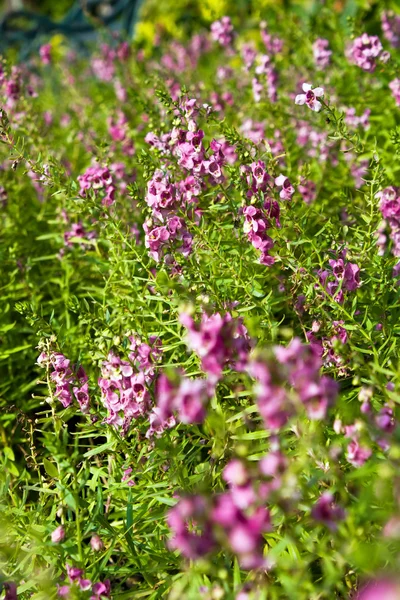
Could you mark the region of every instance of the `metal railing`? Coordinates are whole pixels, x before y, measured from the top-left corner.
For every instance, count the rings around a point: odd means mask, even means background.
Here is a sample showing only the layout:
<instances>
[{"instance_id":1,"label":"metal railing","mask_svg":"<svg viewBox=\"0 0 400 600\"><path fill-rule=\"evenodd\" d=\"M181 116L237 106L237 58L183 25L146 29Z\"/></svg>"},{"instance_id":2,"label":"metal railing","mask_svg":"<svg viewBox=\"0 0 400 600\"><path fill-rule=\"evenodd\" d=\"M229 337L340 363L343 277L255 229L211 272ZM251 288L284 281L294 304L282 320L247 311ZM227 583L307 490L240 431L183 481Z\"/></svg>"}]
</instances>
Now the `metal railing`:
<instances>
[{"instance_id":1,"label":"metal railing","mask_svg":"<svg viewBox=\"0 0 400 600\"><path fill-rule=\"evenodd\" d=\"M142 0L78 0L61 21L55 21L48 17L28 10L20 10L12 11L5 15L0 22L0 53L4 53L9 47L17 47L20 53L20 58L24 60L51 36L55 34L62 34L76 45L86 49L89 42L95 39L100 29L106 27L113 31L118 31L128 38L132 37L135 24L138 15L138 11Z\"/></svg>"}]
</instances>

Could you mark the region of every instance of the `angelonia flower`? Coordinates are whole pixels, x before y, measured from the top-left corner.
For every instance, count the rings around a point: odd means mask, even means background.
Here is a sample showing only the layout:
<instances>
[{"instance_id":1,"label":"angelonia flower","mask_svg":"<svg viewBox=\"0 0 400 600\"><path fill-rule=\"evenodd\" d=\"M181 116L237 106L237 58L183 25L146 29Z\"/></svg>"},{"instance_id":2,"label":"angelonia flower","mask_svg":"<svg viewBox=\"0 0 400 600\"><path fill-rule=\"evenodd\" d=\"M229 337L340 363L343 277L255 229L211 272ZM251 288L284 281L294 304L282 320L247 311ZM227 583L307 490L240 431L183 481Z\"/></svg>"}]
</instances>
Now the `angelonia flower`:
<instances>
[{"instance_id":1,"label":"angelonia flower","mask_svg":"<svg viewBox=\"0 0 400 600\"><path fill-rule=\"evenodd\" d=\"M345 109L345 123L350 127L355 128L360 127L365 130L368 130L370 127L369 118L371 110L366 108L362 115L358 116L356 114L356 110L353 106Z\"/></svg>"},{"instance_id":2,"label":"angelonia flower","mask_svg":"<svg viewBox=\"0 0 400 600\"><path fill-rule=\"evenodd\" d=\"M311 84L303 83L302 88L305 93L296 95L295 100L295 104L300 105L306 104L310 109L316 112L320 111L323 105L316 99L324 96L324 90L321 86L313 89Z\"/></svg>"},{"instance_id":3,"label":"angelonia flower","mask_svg":"<svg viewBox=\"0 0 400 600\"><path fill-rule=\"evenodd\" d=\"M353 440L348 445L346 457L349 463L358 468L364 465L367 460L369 459L372 454L372 450L368 447L360 445L358 439L354 434Z\"/></svg>"},{"instance_id":4,"label":"angelonia flower","mask_svg":"<svg viewBox=\"0 0 400 600\"><path fill-rule=\"evenodd\" d=\"M297 127L297 136L296 140L297 144L303 148L308 156L312 158L315 158L321 162L326 162L329 157L331 164L335 165L335 158L332 154L332 150L334 147L334 141L328 139L328 135L327 132L315 130L308 122L300 121Z\"/></svg>"},{"instance_id":5,"label":"angelonia flower","mask_svg":"<svg viewBox=\"0 0 400 600\"><path fill-rule=\"evenodd\" d=\"M323 70L327 68L330 64L332 52L329 48L329 42L327 39L319 38L313 43L313 51L314 61L316 66L319 70Z\"/></svg>"},{"instance_id":6,"label":"angelonia flower","mask_svg":"<svg viewBox=\"0 0 400 600\"><path fill-rule=\"evenodd\" d=\"M377 65L377 60L383 52L383 48L378 36L370 36L366 33L364 33L359 37L357 37L347 51L347 56L349 60L367 72L374 72Z\"/></svg>"},{"instance_id":7,"label":"angelonia flower","mask_svg":"<svg viewBox=\"0 0 400 600\"><path fill-rule=\"evenodd\" d=\"M228 312L224 315L216 313L209 316L204 311L200 322L196 323L190 314L183 312L179 316L180 321L188 331L186 339L188 347L200 357L202 369L206 372L211 382L217 382L221 376L224 367L228 366L233 369L242 370L251 347L251 341L241 318L233 318Z\"/></svg>"},{"instance_id":8,"label":"angelonia flower","mask_svg":"<svg viewBox=\"0 0 400 600\"><path fill-rule=\"evenodd\" d=\"M3 584L3 585L5 592L4 600L18 600L17 591L17 587L15 583L11 582L7 582Z\"/></svg>"},{"instance_id":9,"label":"angelonia flower","mask_svg":"<svg viewBox=\"0 0 400 600\"><path fill-rule=\"evenodd\" d=\"M377 193L376 196L380 201L379 207L385 222L380 225L380 245L386 241L382 239L385 224L390 227L390 238L392 241L392 254L395 256L400 256L400 187L390 186Z\"/></svg>"},{"instance_id":10,"label":"angelonia flower","mask_svg":"<svg viewBox=\"0 0 400 600\"><path fill-rule=\"evenodd\" d=\"M54 543L58 543L62 542L65 538L65 530L63 526L58 526L51 534L51 541Z\"/></svg>"},{"instance_id":11,"label":"angelonia flower","mask_svg":"<svg viewBox=\"0 0 400 600\"><path fill-rule=\"evenodd\" d=\"M221 46L226 47L230 47L234 39L234 30L231 21L230 17L225 16L218 20L212 23L211 28L211 35L212 39L218 42Z\"/></svg>"},{"instance_id":12,"label":"angelonia flower","mask_svg":"<svg viewBox=\"0 0 400 600\"><path fill-rule=\"evenodd\" d=\"M359 591L356 597L356 600L397 600L400 596L400 585L396 582L390 579L379 579L381 580L376 580L369 583Z\"/></svg>"},{"instance_id":13,"label":"angelonia flower","mask_svg":"<svg viewBox=\"0 0 400 600\"><path fill-rule=\"evenodd\" d=\"M306 204L310 204L315 201L316 195L316 183L310 180L307 180L303 177L298 187L298 190Z\"/></svg>"},{"instance_id":14,"label":"angelonia flower","mask_svg":"<svg viewBox=\"0 0 400 600\"><path fill-rule=\"evenodd\" d=\"M64 232L64 243L66 248L71 248L75 245L71 240L76 238L88 241L95 239L97 235L95 231L88 232L81 221L77 223L72 223L69 230ZM80 247L84 249L86 244L82 243L81 242Z\"/></svg>"},{"instance_id":15,"label":"angelonia flower","mask_svg":"<svg viewBox=\"0 0 400 600\"><path fill-rule=\"evenodd\" d=\"M88 378L82 366L71 366L70 360L60 353L43 351L38 358L37 363L41 368L47 368L50 372L50 379L55 385L55 398L60 401L65 409L72 404L74 396L78 403L82 412L85 414L89 412L89 408L90 400L88 384Z\"/></svg>"},{"instance_id":16,"label":"angelonia flower","mask_svg":"<svg viewBox=\"0 0 400 600\"><path fill-rule=\"evenodd\" d=\"M89 191L93 190L96 196L100 196L102 200L102 204L105 206L109 206L114 203L115 189L112 176L108 168L107 167L93 166L87 169L83 175L78 176L78 180L80 188L80 197L87 197Z\"/></svg>"},{"instance_id":17,"label":"angelonia flower","mask_svg":"<svg viewBox=\"0 0 400 600\"><path fill-rule=\"evenodd\" d=\"M383 11L381 19L382 19L382 30L384 36L394 48L400 47L400 16L395 14L391 11Z\"/></svg>"},{"instance_id":18,"label":"angelonia flower","mask_svg":"<svg viewBox=\"0 0 400 600\"><path fill-rule=\"evenodd\" d=\"M267 24L264 20L260 24L260 30L261 38L264 44L266 49L270 54L274 55L282 51L284 42L281 38L272 35L268 33Z\"/></svg>"},{"instance_id":19,"label":"angelonia flower","mask_svg":"<svg viewBox=\"0 0 400 600\"><path fill-rule=\"evenodd\" d=\"M337 302L342 303L344 300L344 296L345 292L351 292L356 290L360 285L360 277L359 279L360 268L355 263L351 263L346 260L346 252L344 249L337 259L329 259L329 269L321 269L318 271L318 275L320 283L327 293L333 297Z\"/></svg>"},{"instance_id":20,"label":"angelonia flower","mask_svg":"<svg viewBox=\"0 0 400 600\"><path fill-rule=\"evenodd\" d=\"M66 569L69 582L68 585L58 585L58 590L57 594L59 598L64 598L68 600L76 597L76 591L86 592L90 592L89 600L101 600L104 598L111 598L111 587L109 579L103 582L92 583L92 581L84 577L84 573L82 569L67 564Z\"/></svg>"},{"instance_id":21,"label":"angelonia flower","mask_svg":"<svg viewBox=\"0 0 400 600\"><path fill-rule=\"evenodd\" d=\"M348 337L346 329L343 327L344 321L333 321L332 324L333 335L329 336L317 337L318 330L315 329L314 324L311 331L308 331L306 335L312 349L322 360L324 366L328 367L335 366L338 370L338 376L344 376L348 373L342 357L336 352L338 344L343 345L347 344Z\"/></svg>"},{"instance_id":22,"label":"angelonia flower","mask_svg":"<svg viewBox=\"0 0 400 600\"><path fill-rule=\"evenodd\" d=\"M129 487L133 487L135 485L135 481L132 477L133 468L129 467L123 471L123 474L121 480L122 482L126 482Z\"/></svg>"},{"instance_id":23,"label":"angelonia flower","mask_svg":"<svg viewBox=\"0 0 400 600\"><path fill-rule=\"evenodd\" d=\"M275 259L269 254L274 245L273 241L267 232L271 227L274 222L276 227L280 227L279 217L280 215L279 203L270 197L273 186L273 181L266 169L265 163L262 161L254 162L250 165L241 165L241 172L248 186L247 197L251 200L256 197L264 200L262 208L258 208L253 204L243 207L244 222L243 229L253 247L261 253L259 263L269 266L274 264ZM290 190L290 183L288 179L289 184L286 188Z\"/></svg>"},{"instance_id":24,"label":"angelonia flower","mask_svg":"<svg viewBox=\"0 0 400 600\"><path fill-rule=\"evenodd\" d=\"M275 180L275 185L276 185L281 188L280 195L279 193L281 199L286 200L291 200L292 197L295 191L295 190L289 179L285 176L281 174Z\"/></svg>"},{"instance_id":25,"label":"angelonia flower","mask_svg":"<svg viewBox=\"0 0 400 600\"><path fill-rule=\"evenodd\" d=\"M255 70L256 76L252 80L254 100L258 103L262 97L262 93L264 88L263 81L265 81L268 97L271 102L277 102L277 92L278 72L274 67L270 57L267 55L258 55L258 64Z\"/></svg>"},{"instance_id":26,"label":"angelonia flower","mask_svg":"<svg viewBox=\"0 0 400 600\"><path fill-rule=\"evenodd\" d=\"M321 419L325 418L328 408L333 405L337 394L337 383L329 377L319 375L322 364L321 359L310 346L304 345L296 338L286 347L280 346L274 347L274 360L253 359L249 364L248 370L250 374L256 381L254 389L259 411L264 420L265 427L273 431L279 431L294 413L299 402L303 405L310 419Z\"/></svg>"},{"instance_id":27,"label":"angelonia flower","mask_svg":"<svg viewBox=\"0 0 400 600\"><path fill-rule=\"evenodd\" d=\"M166 428L173 427L177 421L186 424L202 423L206 415L206 409L210 399L214 395L215 386L211 381L201 378L189 378L183 373L177 373L175 380L171 380L164 374L160 375L156 387L156 406L150 415L150 427L146 435L148 438L155 434L158 438Z\"/></svg>"},{"instance_id":28,"label":"angelonia flower","mask_svg":"<svg viewBox=\"0 0 400 600\"><path fill-rule=\"evenodd\" d=\"M150 344L144 343L135 335L129 336L130 346L129 360L124 360L111 351L108 355L107 360L103 361L101 367L101 375L98 381L101 393L101 400L108 412L105 422L118 428L122 428L122 433L126 434L133 420L143 416L147 416L151 409L152 404L149 391L149 387L156 377L156 367L161 355L160 343L157 337L149 340Z\"/></svg>"},{"instance_id":29,"label":"angelonia flower","mask_svg":"<svg viewBox=\"0 0 400 600\"><path fill-rule=\"evenodd\" d=\"M51 45L49 44L44 44L46 45L42 45L39 49L39 54L43 65L47 65L51 64L51 58L52 60L51 53Z\"/></svg>"},{"instance_id":30,"label":"angelonia flower","mask_svg":"<svg viewBox=\"0 0 400 600\"><path fill-rule=\"evenodd\" d=\"M242 461L234 459L225 468L223 478L228 484L228 488L224 493L208 498L198 495L181 498L175 507L170 510L167 521L172 533L170 548L179 550L186 558L200 558L215 550L221 545L226 547L237 556L241 567L246 570L266 567L266 562L263 556L264 539L263 534L271 529L270 513L265 506L265 492L262 491L265 486L265 476L258 472L252 475ZM264 478L264 483L260 483Z\"/></svg>"},{"instance_id":31,"label":"angelonia flower","mask_svg":"<svg viewBox=\"0 0 400 600\"><path fill-rule=\"evenodd\" d=\"M395 100L397 106L400 106L400 79L398 78L395 79L389 83L389 87Z\"/></svg>"},{"instance_id":32,"label":"angelonia flower","mask_svg":"<svg viewBox=\"0 0 400 600\"><path fill-rule=\"evenodd\" d=\"M104 550L104 544L100 537L96 534L91 537L90 544L92 549L97 552L102 550L103 548Z\"/></svg>"},{"instance_id":33,"label":"angelonia flower","mask_svg":"<svg viewBox=\"0 0 400 600\"><path fill-rule=\"evenodd\" d=\"M329 492L324 492L313 507L311 515L315 520L322 523L334 532L337 528L337 522L343 520L345 515L344 510L335 503L333 494Z\"/></svg>"}]
</instances>

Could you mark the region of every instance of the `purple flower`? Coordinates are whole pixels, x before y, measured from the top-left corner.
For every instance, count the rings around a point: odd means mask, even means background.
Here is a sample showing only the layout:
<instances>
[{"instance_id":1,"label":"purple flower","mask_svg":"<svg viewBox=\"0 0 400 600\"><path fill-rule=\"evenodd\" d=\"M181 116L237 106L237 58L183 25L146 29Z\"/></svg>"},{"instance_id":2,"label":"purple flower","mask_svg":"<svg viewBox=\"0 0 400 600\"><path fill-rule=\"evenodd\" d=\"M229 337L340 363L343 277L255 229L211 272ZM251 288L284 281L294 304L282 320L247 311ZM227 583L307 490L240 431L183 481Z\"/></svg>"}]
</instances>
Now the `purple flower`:
<instances>
[{"instance_id":1,"label":"purple flower","mask_svg":"<svg viewBox=\"0 0 400 600\"><path fill-rule=\"evenodd\" d=\"M313 54L315 63L318 69L322 70L327 68L330 63L332 52L329 48L329 43L327 39L318 38L313 44Z\"/></svg>"},{"instance_id":2,"label":"purple flower","mask_svg":"<svg viewBox=\"0 0 400 600\"><path fill-rule=\"evenodd\" d=\"M103 548L104 550L104 544L100 537L96 534L91 537L90 544L92 549L97 552L102 550Z\"/></svg>"},{"instance_id":3,"label":"purple flower","mask_svg":"<svg viewBox=\"0 0 400 600\"><path fill-rule=\"evenodd\" d=\"M275 183L277 186L282 188L280 192L280 198L286 200L291 200L292 197L295 191L295 190L290 181L287 177L281 174L275 179Z\"/></svg>"},{"instance_id":4,"label":"purple flower","mask_svg":"<svg viewBox=\"0 0 400 600\"><path fill-rule=\"evenodd\" d=\"M360 446L357 440L353 439L350 443L347 450L347 459L352 465L356 467L360 467L368 460L372 453L372 449Z\"/></svg>"},{"instance_id":5,"label":"purple flower","mask_svg":"<svg viewBox=\"0 0 400 600\"><path fill-rule=\"evenodd\" d=\"M51 534L51 541L54 543L58 543L62 542L65 538L65 530L63 526L58 526Z\"/></svg>"},{"instance_id":6,"label":"purple flower","mask_svg":"<svg viewBox=\"0 0 400 600\"><path fill-rule=\"evenodd\" d=\"M43 65L47 65L51 64L51 45L49 44L44 44L46 45L42 45L39 49L39 54Z\"/></svg>"},{"instance_id":7,"label":"purple flower","mask_svg":"<svg viewBox=\"0 0 400 600\"><path fill-rule=\"evenodd\" d=\"M383 11L382 16L382 28L384 36L389 42L393 47L398 48L400 45L400 16L395 14L391 11Z\"/></svg>"},{"instance_id":8,"label":"purple flower","mask_svg":"<svg viewBox=\"0 0 400 600\"><path fill-rule=\"evenodd\" d=\"M9 583L4 583L4 587L5 593L4 600L18 600L17 593L17 587L15 583L11 582Z\"/></svg>"},{"instance_id":9,"label":"purple flower","mask_svg":"<svg viewBox=\"0 0 400 600\"><path fill-rule=\"evenodd\" d=\"M377 580L370 583L360 590L355 600L398 600L400 592L400 586L395 582L388 579L380 579L382 580Z\"/></svg>"},{"instance_id":10,"label":"purple flower","mask_svg":"<svg viewBox=\"0 0 400 600\"><path fill-rule=\"evenodd\" d=\"M356 65L364 70L372 73L375 69L377 64L377 59L383 51L383 48L378 36L370 36L366 33L364 33L359 37L357 37L347 51L347 57Z\"/></svg>"},{"instance_id":11,"label":"purple flower","mask_svg":"<svg viewBox=\"0 0 400 600\"><path fill-rule=\"evenodd\" d=\"M234 39L234 30L231 21L230 17L225 16L218 20L212 23L211 28L211 37L216 41L223 47L227 47L231 45Z\"/></svg>"},{"instance_id":12,"label":"purple flower","mask_svg":"<svg viewBox=\"0 0 400 600\"><path fill-rule=\"evenodd\" d=\"M172 532L172 536L169 542L170 548L179 550L186 558L193 559L199 558L205 555L211 551L215 545L215 541L212 530L211 524L208 519L208 509L207 504L203 497L199 496L183 497L178 501L177 505L170 510L167 517L168 524Z\"/></svg>"},{"instance_id":13,"label":"purple flower","mask_svg":"<svg viewBox=\"0 0 400 600\"><path fill-rule=\"evenodd\" d=\"M394 80L389 83L389 87L395 100L397 106L400 106L400 80L399 78L395 78Z\"/></svg>"},{"instance_id":14,"label":"purple flower","mask_svg":"<svg viewBox=\"0 0 400 600\"><path fill-rule=\"evenodd\" d=\"M343 509L335 504L333 495L329 492L324 492L320 497L312 509L311 516L316 520L324 524L333 531L337 529L337 522L344 518L345 514Z\"/></svg>"},{"instance_id":15,"label":"purple flower","mask_svg":"<svg viewBox=\"0 0 400 600\"><path fill-rule=\"evenodd\" d=\"M303 83L302 88L305 93L297 95L295 99L295 104L300 105L306 104L312 111L319 112L323 105L316 99L324 96L324 90L321 86L313 89L311 84Z\"/></svg>"}]
</instances>

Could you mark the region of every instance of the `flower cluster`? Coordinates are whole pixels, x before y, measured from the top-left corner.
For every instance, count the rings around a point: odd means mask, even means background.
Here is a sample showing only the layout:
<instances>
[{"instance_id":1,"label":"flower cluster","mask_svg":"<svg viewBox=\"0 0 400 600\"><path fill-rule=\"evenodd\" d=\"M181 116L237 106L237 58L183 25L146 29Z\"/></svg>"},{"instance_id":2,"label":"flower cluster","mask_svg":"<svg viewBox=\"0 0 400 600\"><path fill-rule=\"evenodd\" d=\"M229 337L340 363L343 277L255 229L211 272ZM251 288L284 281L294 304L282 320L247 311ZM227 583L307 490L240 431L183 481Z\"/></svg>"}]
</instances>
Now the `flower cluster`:
<instances>
[{"instance_id":1,"label":"flower cluster","mask_svg":"<svg viewBox=\"0 0 400 600\"><path fill-rule=\"evenodd\" d=\"M359 37L357 37L349 48L347 54L349 60L362 69L371 73L375 71L377 64L377 59L383 54L383 47L378 36L370 36L366 33L364 33Z\"/></svg>"},{"instance_id":2,"label":"flower cluster","mask_svg":"<svg viewBox=\"0 0 400 600\"><path fill-rule=\"evenodd\" d=\"M260 500L265 499L266 493L257 495L244 464L237 460L233 460L226 467L223 476L228 483L228 490L222 494L216 495L210 499L199 496L192 496L181 498L173 509L169 512L167 521L172 533L170 541L170 548L179 550L186 558L199 558L218 548L219 544L225 546L238 557L242 569L256 569L267 565L263 555L263 533L271 529L270 514ZM196 529L189 529L192 522ZM264 483L264 488L269 487Z\"/></svg>"},{"instance_id":3,"label":"flower cluster","mask_svg":"<svg viewBox=\"0 0 400 600\"><path fill-rule=\"evenodd\" d=\"M324 365L328 367L337 366L339 376L344 376L347 372L346 366L341 356L337 351L338 347L345 345L348 340L348 335L346 329L343 327L344 323L343 321L332 321L332 327L333 333L330 337L326 336L319 338L314 335L320 331L321 324L315 320L312 325L312 330L307 333L307 338L313 351L322 359Z\"/></svg>"},{"instance_id":4,"label":"flower cluster","mask_svg":"<svg viewBox=\"0 0 400 600\"><path fill-rule=\"evenodd\" d=\"M324 419L328 409L334 402L337 392L337 384L329 377L319 375L322 364L321 358L309 346L303 345L297 337L286 348L282 346L275 347L273 360L253 359L248 368L250 375L256 379L254 390L259 410L266 427L274 431L279 431L287 422L294 412L298 401L304 406L308 416L313 419Z\"/></svg>"},{"instance_id":5,"label":"flower cluster","mask_svg":"<svg viewBox=\"0 0 400 600\"><path fill-rule=\"evenodd\" d=\"M185 424L202 423L206 414L206 409L210 398L214 392L214 386L212 382L200 378L192 379L182 374L178 374L177 378L172 380L162 373L157 382L156 391L156 406L152 411L149 417L150 423L150 427L146 435L150 437L155 434L159 437L165 429L172 427L176 424L177 420Z\"/></svg>"},{"instance_id":6,"label":"flower cluster","mask_svg":"<svg viewBox=\"0 0 400 600\"><path fill-rule=\"evenodd\" d=\"M82 366L78 366L73 367L68 359L62 353L45 350L40 355L37 361L38 365L50 371L50 379L55 385L55 392L54 397L60 401L65 409L73 403L73 397L74 395L83 413L88 413L90 401L88 383L88 378Z\"/></svg>"},{"instance_id":7,"label":"flower cluster","mask_svg":"<svg viewBox=\"0 0 400 600\"><path fill-rule=\"evenodd\" d=\"M385 221L385 222L381 228L379 239L379 244L382 248L386 243L386 236L382 233L387 223L390 228L390 238L393 244L392 250L393 256L400 256L400 188L392 186L390 186L375 194L380 201L380 210Z\"/></svg>"},{"instance_id":8,"label":"flower cluster","mask_svg":"<svg viewBox=\"0 0 400 600\"><path fill-rule=\"evenodd\" d=\"M359 266L346 260L346 252L344 249L337 259L330 259L329 262L330 269L322 269L318 271L318 275L321 286L326 290L328 294L334 298L338 303L343 303L344 299L344 293L355 291L360 285L360 278L359 276L360 270Z\"/></svg>"},{"instance_id":9,"label":"flower cluster","mask_svg":"<svg viewBox=\"0 0 400 600\"><path fill-rule=\"evenodd\" d=\"M87 197L89 191L93 190L96 196L101 195L102 197L102 203L105 207L114 204L115 188L110 170L107 167L93 166L87 169L83 175L78 176L78 180L80 188L80 197Z\"/></svg>"},{"instance_id":10,"label":"flower cluster","mask_svg":"<svg viewBox=\"0 0 400 600\"><path fill-rule=\"evenodd\" d=\"M267 231L271 228L273 220L275 221L275 226L280 227L280 210L278 202L272 199L269 194L272 194L273 181L267 172L264 161L253 162L250 166L244 164L241 168L242 175L244 175L248 186L247 196L251 201L255 198L260 197L264 200L262 209L256 207L254 204L244 207L243 214L245 219L243 229L254 248L261 252L260 263L269 266L274 263L274 259L269 253L274 244L272 239L268 236ZM275 179L275 184L281 187L280 197L289 201L295 190L288 179L282 175Z\"/></svg>"},{"instance_id":11,"label":"flower cluster","mask_svg":"<svg viewBox=\"0 0 400 600\"><path fill-rule=\"evenodd\" d=\"M234 29L230 17L225 16L211 24L211 37L216 41L223 47L229 47L233 43L234 37Z\"/></svg>"},{"instance_id":12,"label":"flower cluster","mask_svg":"<svg viewBox=\"0 0 400 600\"><path fill-rule=\"evenodd\" d=\"M242 460L232 459L223 470L222 477L227 484L227 488L222 494L216 494L209 498L198 495L182 497L169 512L167 519L172 535L169 542L170 548L179 550L186 558L195 559L224 547L237 556L241 567L247 570L268 568L270 562L264 556L264 534L272 529L270 510L264 505L284 488L290 495L293 482L284 477L289 462L279 449L271 449L252 469ZM335 501L332 493L326 490L312 506L311 517L333 531L345 517L345 512ZM289 501L285 506L288 511L292 503Z\"/></svg>"},{"instance_id":13,"label":"flower cluster","mask_svg":"<svg viewBox=\"0 0 400 600\"><path fill-rule=\"evenodd\" d=\"M223 315L216 313L209 316L204 311L200 323L196 324L193 318L187 313L181 313L180 320L187 330L187 344L190 349L198 354L201 359L201 365L211 381L217 382L221 376L224 367L228 366L233 369L242 370L247 360L248 354L251 348L251 342L246 329L241 318L234 318L228 312Z\"/></svg>"},{"instance_id":14,"label":"flower cluster","mask_svg":"<svg viewBox=\"0 0 400 600\"><path fill-rule=\"evenodd\" d=\"M399 78L395 78L394 80L389 83L389 87L395 100L397 106L400 106L400 80Z\"/></svg>"},{"instance_id":15,"label":"flower cluster","mask_svg":"<svg viewBox=\"0 0 400 600\"><path fill-rule=\"evenodd\" d=\"M80 239L83 241L93 240L97 235L95 231L87 231L81 221L77 223L72 223L69 230L64 232L64 243L66 248L73 248L73 242ZM84 249L86 244L82 243L81 242L80 247ZM64 249L63 248L60 252L61 257L64 253Z\"/></svg>"},{"instance_id":16,"label":"flower cluster","mask_svg":"<svg viewBox=\"0 0 400 600\"><path fill-rule=\"evenodd\" d=\"M355 128L360 127L365 130L367 130L370 128L369 117L371 113L371 109L367 109L359 116L357 116L355 107L350 107L345 109L345 121L348 126L355 129Z\"/></svg>"},{"instance_id":17,"label":"flower cluster","mask_svg":"<svg viewBox=\"0 0 400 600\"><path fill-rule=\"evenodd\" d=\"M383 11L381 19L382 19L382 30L384 36L394 48L398 48L400 45L400 16L395 14L390 11Z\"/></svg>"},{"instance_id":18,"label":"flower cluster","mask_svg":"<svg viewBox=\"0 0 400 600\"><path fill-rule=\"evenodd\" d=\"M84 573L82 569L67 564L66 567L69 584L59 585L58 588L58 597L67 599L71 598L75 598L74 590L87 591L91 593L90 600L102 600L105 598L110 598L111 590L110 580L94 583L92 581L84 577Z\"/></svg>"},{"instance_id":19,"label":"flower cluster","mask_svg":"<svg viewBox=\"0 0 400 600\"><path fill-rule=\"evenodd\" d=\"M130 346L129 360L123 360L112 352L109 353L107 360L101 364L101 376L98 381L101 392L101 399L108 412L105 422L121 428L123 433L127 432L133 419L149 414L151 407L151 397L148 389L156 374L156 366L161 356L160 343L157 338L150 339L150 344L140 342L136 335L129 336Z\"/></svg>"},{"instance_id":20,"label":"flower cluster","mask_svg":"<svg viewBox=\"0 0 400 600\"><path fill-rule=\"evenodd\" d=\"M329 48L329 42L327 39L319 38L313 43L312 49L313 47L313 54L315 63L318 69L323 70L327 68L330 64L332 52Z\"/></svg>"}]
</instances>

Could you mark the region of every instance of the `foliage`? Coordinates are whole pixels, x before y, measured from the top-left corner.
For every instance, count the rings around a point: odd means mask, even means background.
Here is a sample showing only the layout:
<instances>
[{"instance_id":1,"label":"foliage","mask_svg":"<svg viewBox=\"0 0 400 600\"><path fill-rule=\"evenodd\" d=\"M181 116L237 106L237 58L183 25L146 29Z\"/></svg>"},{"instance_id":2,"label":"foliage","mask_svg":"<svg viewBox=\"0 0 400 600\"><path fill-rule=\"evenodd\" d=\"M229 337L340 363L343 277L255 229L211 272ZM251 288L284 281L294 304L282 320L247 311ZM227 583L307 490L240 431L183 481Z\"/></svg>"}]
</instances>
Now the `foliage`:
<instances>
[{"instance_id":1,"label":"foliage","mask_svg":"<svg viewBox=\"0 0 400 600\"><path fill-rule=\"evenodd\" d=\"M30 64L15 66L5 59L2 67L0 128L1 182L0 460L0 580L5 598L32 599L66 598L312 599L393 597L399 565L399 314L400 196L398 179L400 81L396 77L399 66L400 20L379 2L339 3L195 3L184 19L182 3L158 3L159 23L150 23L151 3L144 7L135 43L109 38L89 59L76 57L64 44L45 45ZM362 590L368 580L378 580L376 591Z\"/></svg>"}]
</instances>

